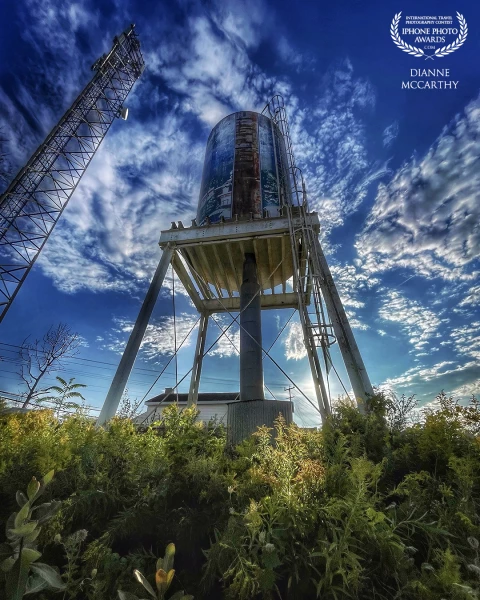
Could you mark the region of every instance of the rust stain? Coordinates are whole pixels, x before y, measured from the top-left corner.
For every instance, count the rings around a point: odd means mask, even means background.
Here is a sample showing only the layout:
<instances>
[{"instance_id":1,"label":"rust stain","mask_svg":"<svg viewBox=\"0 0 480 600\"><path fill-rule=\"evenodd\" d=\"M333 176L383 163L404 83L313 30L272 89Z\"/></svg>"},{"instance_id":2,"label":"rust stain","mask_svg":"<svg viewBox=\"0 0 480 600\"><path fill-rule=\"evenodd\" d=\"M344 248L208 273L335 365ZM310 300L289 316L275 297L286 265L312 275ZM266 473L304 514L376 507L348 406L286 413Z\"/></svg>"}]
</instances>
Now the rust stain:
<instances>
[{"instance_id":1,"label":"rust stain","mask_svg":"<svg viewBox=\"0 0 480 600\"><path fill-rule=\"evenodd\" d=\"M258 130L258 114L253 112L239 112L236 116L235 156L233 180L233 215L247 216L252 212L257 218L261 216L262 208L260 182L259 147Z\"/></svg>"}]
</instances>

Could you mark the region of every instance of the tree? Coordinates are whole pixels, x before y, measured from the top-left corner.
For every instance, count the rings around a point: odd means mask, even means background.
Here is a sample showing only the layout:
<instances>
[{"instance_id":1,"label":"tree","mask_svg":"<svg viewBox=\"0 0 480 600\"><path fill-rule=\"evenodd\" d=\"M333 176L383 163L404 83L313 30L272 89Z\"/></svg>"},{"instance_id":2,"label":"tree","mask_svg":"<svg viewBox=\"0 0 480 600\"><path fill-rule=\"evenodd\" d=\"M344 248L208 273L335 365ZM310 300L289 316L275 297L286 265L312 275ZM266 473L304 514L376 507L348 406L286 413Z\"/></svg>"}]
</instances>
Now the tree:
<instances>
[{"instance_id":1,"label":"tree","mask_svg":"<svg viewBox=\"0 0 480 600\"><path fill-rule=\"evenodd\" d=\"M140 414L140 409L143 399L138 400L138 399L133 400L130 398L128 389L125 390L122 396L120 406L117 412L117 416L121 418L132 419Z\"/></svg>"},{"instance_id":2,"label":"tree","mask_svg":"<svg viewBox=\"0 0 480 600\"><path fill-rule=\"evenodd\" d=\"M30 403L44 396L50 388L41 388L40 384L45 376L60 368L64 359L71 358L77 354L80 341L79 333L74 333L67 324L61 323L55 327L50 328L41 340L36 340L32 343L28 343L25 339L19 352L22 362L21 368L19 373L27 388L23 395L25 399L23 408L27 407Z\"/></svg>"},{"instance_id":3,"label":"tree","mask_svg":"<svg viewBox=\"0 0 480 600\"><path fill-rule=\"evenodd\" d=\"M60 385L51 386L46 390L50 392L52 391L56 393L56 395L43 397L38 399L38 402L48 401L53 403L58 417L60 414L62 409L72 409L76 410L82 407L79 403L70 401L73 398L78 398L84 401L86 400L81 393L75 390L87 387L85 384L73 383L76 378L70 378L68 382L59 376L55 376Z\"/></svg>"}]
</instances>

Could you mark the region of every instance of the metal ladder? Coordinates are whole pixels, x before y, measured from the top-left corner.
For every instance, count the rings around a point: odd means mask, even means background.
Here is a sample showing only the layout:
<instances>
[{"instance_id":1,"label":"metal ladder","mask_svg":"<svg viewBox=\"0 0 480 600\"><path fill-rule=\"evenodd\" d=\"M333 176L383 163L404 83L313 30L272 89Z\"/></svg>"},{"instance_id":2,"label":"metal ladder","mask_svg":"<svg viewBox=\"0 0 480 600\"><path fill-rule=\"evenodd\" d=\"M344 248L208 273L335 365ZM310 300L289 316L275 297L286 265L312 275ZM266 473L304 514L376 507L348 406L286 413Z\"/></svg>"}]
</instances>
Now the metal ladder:
<instances>
[{"instance_id":1,"label":"metal ladder","mask_svg":"<svg viewBox=\"0 0 480 600\"><path fill-rule=\"evenodd\" d=\"M293 286L298 298L298 307L305 345L311 368L319 409L323 419L331 412L330 401L327 391L317 349L321 349L325 365L325 372L327 377L331 361L328 349L336 340L331 323L326 322L320 283L322 276L320 270L314 238L317 234L310 225L307 219L309 212L307 195L301 170L296 166L283 97L278 95L273 97L263 110L279 128L284 138L287 154L286 161L291 180L280 185L280 190L287 189L287 198L281 198L282 209L288 220L293 262ZM283 168L279 174L282 179ZM312 310L307 310L310 303Z\"/></svg>"}]
</instances>

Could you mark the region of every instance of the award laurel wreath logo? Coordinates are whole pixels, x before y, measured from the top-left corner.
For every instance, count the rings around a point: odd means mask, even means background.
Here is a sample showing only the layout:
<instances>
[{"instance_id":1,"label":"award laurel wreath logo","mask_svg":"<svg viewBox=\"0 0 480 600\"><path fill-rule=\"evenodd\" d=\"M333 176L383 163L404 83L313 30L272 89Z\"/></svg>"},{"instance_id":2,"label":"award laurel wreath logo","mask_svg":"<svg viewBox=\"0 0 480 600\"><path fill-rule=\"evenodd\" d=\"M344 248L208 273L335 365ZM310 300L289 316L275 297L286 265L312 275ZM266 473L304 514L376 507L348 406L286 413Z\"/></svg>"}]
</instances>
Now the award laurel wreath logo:
<instances>
[{"instance_id":1,"label":"award laurel wreath logo","mask_svg":"<svg viewBox=\"0 0 480 600\"><path fill-rule=\"evenodd\" d=\"M423 57L426 59L431 59L443 57L455 51L463 45L467 37L468 29L465 18L458 11L456 14L460 27L459 34L456 40L450 44L441 48L436 49L432 55L426 53L420 48L408 44L402 40L399 34L398 29L402 12L395 14L390 27L390 34L395 44L402 50L415 57Z\"/></svg>"}]
</instances>

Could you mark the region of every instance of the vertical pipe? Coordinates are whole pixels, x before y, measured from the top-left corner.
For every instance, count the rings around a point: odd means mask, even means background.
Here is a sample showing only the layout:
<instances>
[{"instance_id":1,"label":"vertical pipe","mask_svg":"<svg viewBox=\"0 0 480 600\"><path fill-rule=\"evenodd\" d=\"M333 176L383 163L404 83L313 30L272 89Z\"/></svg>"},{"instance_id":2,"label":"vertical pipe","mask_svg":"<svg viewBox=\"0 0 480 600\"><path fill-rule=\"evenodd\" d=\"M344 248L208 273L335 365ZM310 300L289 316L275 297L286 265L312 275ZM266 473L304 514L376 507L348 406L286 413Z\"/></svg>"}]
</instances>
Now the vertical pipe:
<instances>
[{"instance_id":1,"label":"vertical pipe","mask_svg":"<svg viewBox=\"0 0 480 600\"><path fill-rule=\"evenodd\" d=\"M240 291L240 401L255 400L264 400L263 370L262 353L261 310L260 287L257 278L257 268L254 254L246 253L243 268L243 280Z\"/></svg>"},{"instance_id":2,"label":"vertical pipe","mask_svg":"<svg viewBox=\"0 0 480 600\"><path fill-rule=\"evenodd\" d=\"M194 359L194 363L191 378L187 406L192 406L193 404L197 404L198 393L205 345L208 322L208 314L204 312L201 316L198 333L197 342Z\"/></svg>"},{"instance_id":3,"label":"vertical pipe","mask_svg":"<svg viewBox=\"0 0 480 600\"><path fill-rule=\"evenodd\" d=\"M155 305L168 268L170 264L174 250L170 243L163 251L162 255L157 268L130 336L104 403L97 421L97 426L103 425L114 416L118 407L136 358L153 310Z\"/></svg>"}]
</instances>

